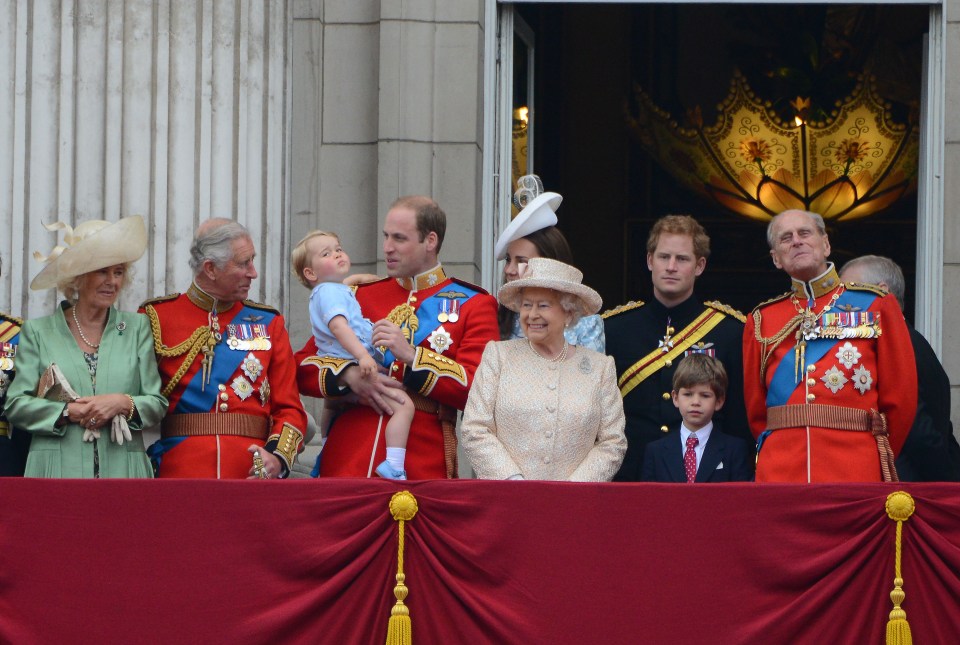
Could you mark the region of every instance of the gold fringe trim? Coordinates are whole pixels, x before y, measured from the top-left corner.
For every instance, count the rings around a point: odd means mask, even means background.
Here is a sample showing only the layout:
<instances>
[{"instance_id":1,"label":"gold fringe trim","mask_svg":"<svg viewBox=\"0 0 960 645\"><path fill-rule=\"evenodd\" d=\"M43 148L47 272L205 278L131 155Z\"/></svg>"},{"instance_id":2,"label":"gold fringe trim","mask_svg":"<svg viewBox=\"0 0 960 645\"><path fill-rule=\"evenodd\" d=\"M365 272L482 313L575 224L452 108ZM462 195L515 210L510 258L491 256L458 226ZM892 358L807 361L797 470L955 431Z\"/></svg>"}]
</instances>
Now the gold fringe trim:
<instances>
[{"instance_id":1,"label":"gold fringe trim","mask_svg":"<svg viewBox=\"0 0 960 645\"><path fill-rule=\"evenodd\" d=\"M394 519L399 523L398 532L398 559L396 579L394 594L397 600L391 611L386 640L386 645L411 645L412 639L411 620L408 607L403 602L408 594L408 589L405 583L405 576L403 572L404 540L404 523L412 520L418 511L417 499L408 491L400 491L393 495L389 504L389 509Z\"/></svg>"},{"instance_id":2,"label":"gold fringe trim","mask_svg":"<svg viewBox=\"0 0 960 645\"><path fill-rule=\"evenodd\" d=\"M902 524L911 517L915 510L915 502L911 495L903 491L896 491L887 497L885 508L887 514L890 519L896 522L895 559L895 570L894 589L889 593L893 606L886 628L886 645L912 645L912 636L906 613L901 607L905 597L901 568L902 540Z\"/></svg>"}]
</instances>

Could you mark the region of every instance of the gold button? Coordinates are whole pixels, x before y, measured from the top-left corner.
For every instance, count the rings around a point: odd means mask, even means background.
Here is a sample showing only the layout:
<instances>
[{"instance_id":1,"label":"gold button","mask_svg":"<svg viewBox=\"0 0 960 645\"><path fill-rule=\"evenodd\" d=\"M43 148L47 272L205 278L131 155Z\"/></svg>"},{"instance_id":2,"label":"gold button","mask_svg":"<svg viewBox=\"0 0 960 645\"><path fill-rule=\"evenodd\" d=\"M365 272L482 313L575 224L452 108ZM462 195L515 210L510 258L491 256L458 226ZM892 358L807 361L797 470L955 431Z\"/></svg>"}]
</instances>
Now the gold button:
<instances>
[{"instance_id":1,"label":"gold button","mask_svg":"<svg viewBox=\"0 0 960 645\"><path fill-rule=\"evenodd\" d=\"M671 396L670 392L664 392L662 395L663 400L670 400Z\"/></svg>"},{"instance_id":2,"label":"gold button","mask_svg":"<svg viewBox=\"0 0 960 645\"><path fill-rule=\"evenodd\" d=\"M806 397L807 401L814 401L816 397L816 395L812 393L808 393Z\"/></svg>"},{"instance_id":3,"label":"gold button","mask_svg":"<svg viewBox=\"0 0 960 645\"><path fill-rule=\"evenodd\" d=\"M411 293L409 298L410 302L415 302L417 301L417 297Z\"/></svg>"},{"instance_id":4,"label":"gold button","mask_svg":"<svg viewBox=\"0 0 960 645\"><path fill-rule=\"evenodd\" d=\"M220 384L218 387L219 391L223 392L226 390L226 386L224 384Z\"/></svg>"},{"instance_id":5,"label":"gold button","mask_svg":"<svg viewBox=\"0 0 960 645\"><path fill-rule=\"evenodd\" d=\"M665 362L665 366L667 367L671 367L672 365L672 360L668 359Z\"/></svg>"},{"instance_id":6,"label":"gold button","mask_svg":"<svg viewBox=\"0 0 960 645\"><path fill-rule=\"evenodd\" d=\"M664 433L668 432L669 429L668 426L664 425L662 427L661 425L660 431Z\"/></svg>"},{"instance_id":7,"label":"gold button","mask_svg":"<svg viewBox=\"0 0 960 645\"><path fill-rule=\"evenodd\" d=\"M806 370L808 372L813 372L815 369L815 365L813 364L809 364L811 365L807 365Z\"/></svg>"},{"instance_id":8,"label":"gold button","mask_svg":"<svg viewBox=\"0 0 960 645\"><path fill-rule=\"evenodd\" d=\"M812 378L811 378L807 380L807 385L812 387L816 385L816 380Z\"/></svg>"},{"instance_id":9,"label":"gold button","mask_svg":"<svg viewBox=\"0 0 960 645\"><path fill-rule=\"evenodd\" d=\"M228 401L228 397L229 398L227 393L224 392L220 394L220 400L223 401Z\"/></svg>"},{"instance_id":10,"label":"gold button","mask_svg":"<svg viewBox=\"0 0 960 645\"><path fill-rule=\"evenodd\" d=\"M219 407L220 411L222 412L226 412L228 409L228 405L225 403L221 403Z\"/></svg>"},{"instance_id":11,"label":"gold button","mask_svg":"<svg viewBox=\"0 0 960 645\"><path fill-rule=\"evenodd\" d=\"M391 366L391 370L395 372L398 371L399 367L399 366L395 364Z\"/></svg>"}]
</instances>

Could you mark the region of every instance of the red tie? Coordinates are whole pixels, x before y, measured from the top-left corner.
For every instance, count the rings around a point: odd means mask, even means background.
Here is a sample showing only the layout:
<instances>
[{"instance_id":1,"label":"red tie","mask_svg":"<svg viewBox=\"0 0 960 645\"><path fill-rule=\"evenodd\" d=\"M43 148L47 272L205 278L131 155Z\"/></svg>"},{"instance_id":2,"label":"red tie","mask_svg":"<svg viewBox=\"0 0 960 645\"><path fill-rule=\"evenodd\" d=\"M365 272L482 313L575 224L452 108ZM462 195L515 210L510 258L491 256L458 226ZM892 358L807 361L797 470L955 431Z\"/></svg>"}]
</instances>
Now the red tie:
<instances>
[{"instance_id":1,"label":"red tie","mask_svg":"<svg viewBox=\"0 0 960 645\"><path fill-rule=\"evenodd\" d=\"M686 440L686 448L684 456L684 463L687 480L687 483L694 483L697 469L696 458L696 454L695 450L699 443L697 436L691 433Z\"/></svg>"}]
</instances>

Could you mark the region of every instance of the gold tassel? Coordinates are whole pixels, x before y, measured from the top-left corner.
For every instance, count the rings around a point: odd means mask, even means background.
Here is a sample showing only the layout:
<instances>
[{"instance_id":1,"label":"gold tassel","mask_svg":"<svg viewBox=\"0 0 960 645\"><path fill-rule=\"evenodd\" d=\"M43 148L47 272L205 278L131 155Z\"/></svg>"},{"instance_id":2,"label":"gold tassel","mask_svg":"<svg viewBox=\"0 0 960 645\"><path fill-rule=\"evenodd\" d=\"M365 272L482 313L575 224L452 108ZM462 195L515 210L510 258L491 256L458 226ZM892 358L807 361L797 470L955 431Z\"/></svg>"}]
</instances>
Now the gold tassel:
<instances>
[{"instance_id":1,"label":"gold tassel","mask_svg":"<svg viewBox=\"0 0 960 645\"><path fill-rule=\"evenodd\" d=\"M411 645L412 637L411 620L408 607L403 603L408 594L403 571L404 539L404 523L413 519L418 510L417 500L408 490L394 493L388 506L394 519L399 523L398 532L398 562L394 594L397 600L391 611L387 632L386 645Z\"/></svg>"},{"instance_id":2,"label":"gold tassel","mask_svg":"<svg viewBox=\"0 0 960 645\"><path fill-rule=\"evenodd\" d=\"M909 624L906 618L906 613L901 607L905 597L901 572L902 534L903 523L914 513L915 503L912 497L904 491L898 491L888 495L885 507L888 516L897 523L896 528L895 557L895 571L894 588L889 595L894 606L889 615L886 631L886 645L912 645L912 636Z\"/></svg>"}]
</instances>

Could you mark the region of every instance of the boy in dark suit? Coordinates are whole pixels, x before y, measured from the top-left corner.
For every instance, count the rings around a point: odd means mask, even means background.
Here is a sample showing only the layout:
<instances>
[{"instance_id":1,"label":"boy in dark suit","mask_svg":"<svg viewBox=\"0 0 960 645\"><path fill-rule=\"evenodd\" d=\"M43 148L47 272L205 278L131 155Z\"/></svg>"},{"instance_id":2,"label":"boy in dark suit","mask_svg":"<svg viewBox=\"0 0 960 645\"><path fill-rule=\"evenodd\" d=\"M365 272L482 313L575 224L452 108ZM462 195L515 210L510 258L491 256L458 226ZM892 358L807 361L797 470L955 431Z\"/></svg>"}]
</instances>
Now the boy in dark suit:
<instances>
[{"instance_id":1,"label":"boy in dark suit","mask_svg":"<svg viewBox=\"0 0 960 645\"><path fill-rule=\"evenodd\" d=\"M667 482L722 482L751 480L750 448L746 441L723 433L713 418L714 413L722 408L727 390L728 378L722 362L705 353L692 353L682 360L674 375L672 397L674 405L679 409L682 419L680 427L648 445L645 452L641 476L642 481Z\"/></svg>"}]
</instances>

